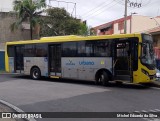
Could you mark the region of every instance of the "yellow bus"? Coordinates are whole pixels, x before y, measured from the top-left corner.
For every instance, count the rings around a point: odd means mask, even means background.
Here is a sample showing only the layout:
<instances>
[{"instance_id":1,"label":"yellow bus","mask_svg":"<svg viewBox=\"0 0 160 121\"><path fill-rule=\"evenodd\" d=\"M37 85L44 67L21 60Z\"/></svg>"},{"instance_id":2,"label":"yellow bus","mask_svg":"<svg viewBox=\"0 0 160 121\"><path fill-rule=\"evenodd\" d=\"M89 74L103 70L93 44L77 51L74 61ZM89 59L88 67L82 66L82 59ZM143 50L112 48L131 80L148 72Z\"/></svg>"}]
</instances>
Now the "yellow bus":
<instances>
[{"instance_id":1,"label":"yellow bus","mask_svg":"<svg viewBox=\"0 0 160 121\"><path fill-rule=\"evenodd\" d=\"M45 37L38 40L17 41L11 42L6 43L5 63L5 67L7 72L15 73L19 73L23 74L30 75L32 79L40 79L41 76L57 78L65 78L83 80L93 80L98 84L107 85L109 81L119 80L123 80L132 83L147 83L156 80L156 74L154 61L153 46L152 47L153 41L151 35L138 33L139 34L127 34L95 36L77 36L73 35L67 36Z\"/></svg>"}]
</instances>

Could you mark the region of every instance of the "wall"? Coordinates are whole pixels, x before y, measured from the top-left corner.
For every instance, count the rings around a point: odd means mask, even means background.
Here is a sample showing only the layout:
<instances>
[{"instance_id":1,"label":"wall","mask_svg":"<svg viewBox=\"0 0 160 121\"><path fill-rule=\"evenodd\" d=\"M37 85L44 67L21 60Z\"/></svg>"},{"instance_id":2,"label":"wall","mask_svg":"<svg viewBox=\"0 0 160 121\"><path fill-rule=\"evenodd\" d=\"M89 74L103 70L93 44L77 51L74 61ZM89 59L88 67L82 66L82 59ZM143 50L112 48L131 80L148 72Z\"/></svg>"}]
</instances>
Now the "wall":
<instances>
[{"instance_id":1,"label":"wall","mask_svg":"<svg viewBox=\"0 0 160 121\"><path fill-rule=\"evenodd\" d=\"M118 22L114 24L114 34L123 34L124 33L124 29L120 30L118 30L118 25L119 23ZM130 19L128 19L127 22L127 28L126 32L129 33L130 33Z\"/></svg>"},{"instance_id":2,"label":"wall","mask_svg":"<svg viewBox=\"0 0 160 121\"><path fill-rule=\"evenodd\" d=\"M149 30L158 26L157 22L160 23L160 18L156 18L155 17L156 21L155 20L150 18L151 17L145 16L133 15L132 18L132 33L137 32L145 32Z\"/></svg>"},{"instance_id":3,"label":"wall","mask_svg":"<svg viewBox=\"0 0 160 121\"><path fill-rule=\"evenodd\" d=\"M154 45L152 46L157 47L159 47L160 49L160 33L156 35L152 35L153 37Z\"/></svg>"},{"instance_id":4,"label":"wall","mask_svg":"<svg viewBox=\"0 0 160 121\"><path fill-rule=\"evenodd\" d=\"M11 32L10 27L11 24L15 21L16 21L16 15L13 13L4 12L0 12L0 49L3 50L4 50L5 44L5 42L10 41L25 40L31 39L30 38L30 32L31 31L20 28L17 30L13 32Z\"/></svg>"}]
</instances>

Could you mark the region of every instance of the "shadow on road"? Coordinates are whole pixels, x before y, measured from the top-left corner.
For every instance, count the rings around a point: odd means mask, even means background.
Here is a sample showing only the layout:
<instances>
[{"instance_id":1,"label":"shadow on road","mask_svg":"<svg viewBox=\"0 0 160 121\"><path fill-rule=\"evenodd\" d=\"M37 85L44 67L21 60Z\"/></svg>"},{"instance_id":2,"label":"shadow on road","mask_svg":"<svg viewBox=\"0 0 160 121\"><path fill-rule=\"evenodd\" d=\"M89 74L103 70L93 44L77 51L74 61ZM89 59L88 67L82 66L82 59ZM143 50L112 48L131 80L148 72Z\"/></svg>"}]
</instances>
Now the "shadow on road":
<instances>
[{"instance_id":1,"label":"shadow on road","mask_svg":"<svg viewBox=\"0 0 160 121\"><path fill-rule=\"evenodd\" d=\"M100 85L95 85L94 81L79 80L67 79L60 79L46 78L44 77L39 80L37 81L46 81L50 82L63 83L77 84L82 85L92 86L92 87L94 86L95 88L95 86L100 88L106 88L106 87L108 88L112 88L112 87L116 88L129 89L150 89L152 88L149 88L153 86L148 84L148 85L135 84L125 83L121 83L111 82L105 87L104 86ZM22 75L15 75L13 76L12 77L12 78L21 79L31 80L30 76ZM38 80L34 80L32 81L36 81Z\"/></svg>"}]
</instances>

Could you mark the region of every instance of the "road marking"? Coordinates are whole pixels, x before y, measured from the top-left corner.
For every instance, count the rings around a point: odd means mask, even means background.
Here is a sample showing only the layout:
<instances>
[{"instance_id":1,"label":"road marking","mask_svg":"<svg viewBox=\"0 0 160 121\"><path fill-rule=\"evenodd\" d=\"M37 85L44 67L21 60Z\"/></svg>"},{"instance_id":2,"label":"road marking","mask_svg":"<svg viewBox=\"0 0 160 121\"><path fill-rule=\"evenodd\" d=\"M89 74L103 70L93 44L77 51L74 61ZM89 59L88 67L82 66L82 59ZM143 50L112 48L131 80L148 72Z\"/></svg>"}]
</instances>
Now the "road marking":
<instances>
[{"instance_id":1,"label":"road marking","mask_svg":"<svg viewBox=\"0 0 160 121\"><path fill-rule=\"evenodd\" d=\"M151 89L155 89L160 90L160 88L158 87L150 87Z\"/></svg>"},{"instance_id":2,"label":"road marking","mask_svg":"<svg viewBox=\"0 0 160 121\"><path fill-rule=\"evenodd\" d=\"M153 109L156 110L158 112L160 112L160 109Z\"/></svg>"},{"instance_id":3,"label":"road marking","mask_svg":"<svg viewBox=\"0 0 160 121\"><path fill-rule=\"evenodd\" d=\"M153 118L142 118L143 120L152 121L154 120L150 120ZM143 110L142 111L143 113L148 114L149 114L147 111Z\"/></svg>"},{"instance_id":4,"label":"road marking","mask_svg":"<svg viewBox=\"0 0 160 121\"><path fill-rule=\"evenodd\" d=\"M26 113L24 111L12 104L3 100L0 100L0 104L1 103L9 107L19 113ZM34 119L30 119L26 118L27 121L37 121Z\"/></svg>"},{"instance_id":5,"label":"road marking","mask_svg":"<svg viewBox=\"0 0 160 121\"><path fill-rule=\"evenodd\" d=\"M148 110L151 112L156 112L158 111L152 110Z\"/></svg>"},{"instance_id":6,"label":"road marking","mask_svg":"<svg viewBox=\"0 0 160 121\"><path fill-rule=\"evenodd\" d=\"M144 110L138 111L134 111L134 113L141 114L153 114L151 113L152 111L154 115L154 113L160 112L160 109L152 109L148 111ZM142 118L143 120L148 121L160 121L160 117L154 118L155 117L151 118Z\"/></svg>"}]
</instances>

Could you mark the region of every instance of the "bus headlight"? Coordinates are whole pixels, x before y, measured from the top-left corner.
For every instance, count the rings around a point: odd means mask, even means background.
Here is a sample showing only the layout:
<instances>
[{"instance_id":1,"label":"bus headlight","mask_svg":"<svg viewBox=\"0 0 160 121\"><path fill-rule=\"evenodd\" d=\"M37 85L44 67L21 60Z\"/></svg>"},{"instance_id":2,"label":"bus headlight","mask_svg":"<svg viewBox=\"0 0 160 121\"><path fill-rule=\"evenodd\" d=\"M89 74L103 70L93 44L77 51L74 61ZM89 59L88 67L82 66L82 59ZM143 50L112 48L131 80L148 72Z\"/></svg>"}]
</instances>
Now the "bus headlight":
<instances>
[{"instance_id":1,"label":"bus headlight","mask_svg":"<svg viewBox=\"0 0 160 121\"><path fill-rule=\"evenodd\" d=\"M146 70L142 69L141 70L145 75L149 76L149 74Z\"/></svg>"}]
</instances>

